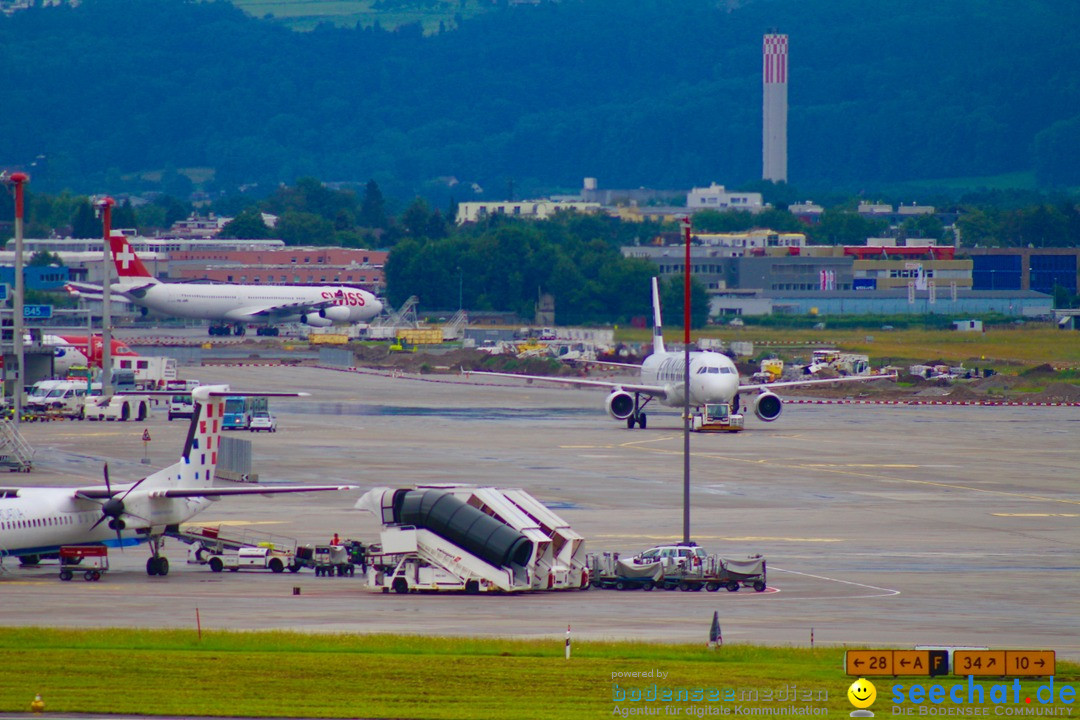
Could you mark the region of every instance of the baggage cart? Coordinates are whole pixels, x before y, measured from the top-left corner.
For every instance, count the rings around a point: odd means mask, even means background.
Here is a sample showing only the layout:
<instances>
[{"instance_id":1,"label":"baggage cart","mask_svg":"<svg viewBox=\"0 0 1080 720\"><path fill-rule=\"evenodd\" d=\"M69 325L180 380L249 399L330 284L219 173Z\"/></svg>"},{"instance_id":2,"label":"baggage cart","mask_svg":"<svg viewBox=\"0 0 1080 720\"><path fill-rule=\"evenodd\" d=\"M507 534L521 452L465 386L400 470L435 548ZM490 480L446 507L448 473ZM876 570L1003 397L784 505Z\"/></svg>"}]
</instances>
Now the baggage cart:
<instances>
[{"instance_id":1,"label":"baggage cart","mask_svg":"<svg viewBox=\"0 0 1080 720\"><path fill-rule=\"evenodd\" d=\"M61 565L59 576L62 581L70 581L77 572L81 572L85 581L98 581L108 569L108 548L104 546L62 546L59 553Z\"/></svg>"}]
</instances>

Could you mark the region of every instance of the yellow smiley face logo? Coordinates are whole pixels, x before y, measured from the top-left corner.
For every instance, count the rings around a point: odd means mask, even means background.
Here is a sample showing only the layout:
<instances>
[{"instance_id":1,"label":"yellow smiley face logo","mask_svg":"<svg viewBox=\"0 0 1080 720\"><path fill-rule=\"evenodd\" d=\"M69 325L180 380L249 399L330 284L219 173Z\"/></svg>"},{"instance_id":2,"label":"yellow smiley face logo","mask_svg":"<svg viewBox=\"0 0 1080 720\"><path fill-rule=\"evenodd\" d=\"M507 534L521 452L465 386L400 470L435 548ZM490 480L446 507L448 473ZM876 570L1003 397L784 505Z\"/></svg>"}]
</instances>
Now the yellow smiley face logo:
<instances>
[{"instance_id":1,"label":"yellow smiley face logo","mask_svg":"<svg viewBox=\"0 0 1080 720\"><path fill-rule=\"evenodd\" d=\"M850 686L847 693L849 700L853 706L860 709L864 709L869 707L876 701L876 688L872 683L862 677L853 682Z\"/></svg>"}]
</instances>

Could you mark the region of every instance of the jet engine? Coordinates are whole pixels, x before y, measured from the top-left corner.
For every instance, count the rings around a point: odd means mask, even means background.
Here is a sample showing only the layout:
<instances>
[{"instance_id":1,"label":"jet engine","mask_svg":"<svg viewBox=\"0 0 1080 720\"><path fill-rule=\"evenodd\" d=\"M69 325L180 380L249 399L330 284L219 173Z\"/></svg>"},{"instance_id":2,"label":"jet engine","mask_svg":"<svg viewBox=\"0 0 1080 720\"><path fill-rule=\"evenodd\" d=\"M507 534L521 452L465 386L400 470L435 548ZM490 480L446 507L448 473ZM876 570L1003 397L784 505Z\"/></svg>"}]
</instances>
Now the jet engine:
<instances>
[{"instance_id":1,"label":"jet engine","mask_svg":"<svg viewBox=\"0 0 1080 720\"><path fill-rule=\"evenodd\" d=\"M344 306L333 305L328 307L322 308L317 314L322 318L337 322L347 322L350 318L350 309Z\"/></svg>"},{"instance_id":2,"label":"jet engine","mask_svg":"<svg viewBox=\"0 0 1080 720\"><path fill-rule=\"evenodd\" d=\"M621 420L625 420L633 414L634 406L634 399L632 395L624 391L613 391L606 399L606 408L608 413L614 418Z\"/></svg>"},{"instance_id":3,"label":"jet engine","mask_svg":"<svg viewBox=\"0 0 1080 720\"><path fill-rule=\"evenodd\" d=\"M319 312L312 312L301 316L301 323L314 327L328 327L332 325L334 321L320 316Z\"/></svg>"},{"instance_id":4,"label":"jet engine","mask_svg":"<svg viewBox=\"0 0 1080 720\"><path fill-rule=\"evenodd\" d=\"M782 401L780 397L771 392L766 391L759 394L751 401L754 414L761 420L767 422L771 422L777 419L781 415L782 409Z\"/></svg>"}]
</instances>

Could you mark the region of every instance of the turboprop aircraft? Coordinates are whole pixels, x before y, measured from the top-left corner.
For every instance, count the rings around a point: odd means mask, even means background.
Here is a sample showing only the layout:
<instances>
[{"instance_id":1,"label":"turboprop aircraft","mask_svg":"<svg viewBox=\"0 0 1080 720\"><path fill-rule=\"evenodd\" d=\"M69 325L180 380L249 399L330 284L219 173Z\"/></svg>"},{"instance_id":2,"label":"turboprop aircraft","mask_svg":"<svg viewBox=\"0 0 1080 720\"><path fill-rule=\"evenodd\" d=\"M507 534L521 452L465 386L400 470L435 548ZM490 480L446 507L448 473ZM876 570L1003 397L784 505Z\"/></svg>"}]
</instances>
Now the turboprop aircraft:
<instances>
[{"instance_id":1,"label":"turboprop aircraft","mask_svg":"<svg viewBox=\"0 0 1080 720\"><path fill-rule=\"evenodd\" d=\"M645 429L648 422L644 407L653 399L668 407L683 407L685 402L685 359L683 351L669 352L665 350L662 333L658 286L655 276L652 281L654 318L653 351L640 366L616 363L602 363L637 369L640 374L640 382L612 382L583 379L525 375L509 373L471 372L471 375L494 376L543 381L578 386L604 387L611 390L605 401L607 413L617 420L625 420L630 430L635 426ZM689 399L691 408L699 410L707 405L728 405L733 413L739 408L739 393L751 394L748 404L758 418L765 422L775 421L781 414L783 406L781 398L771 391L775 388L849 382L860 382L883 379L895 379L896 375L881 375L766 383L742 384L735 363L725 354L708 351L691 351L689 355Z\"/></svg>"},{"instance_id":2,"label":"turboprop aircraft","mask_svg":"<svg viewBox=\"0 0 1080 720\"><path fill-rule=\"evenodd\" d=\"M263 485L248 483L229 485L215 479L225 397L236 394L226 385L196 387L192 392L195 407L181 458L178 462L132 483L112 484L105 466L105 484L73 488L41 487L0 487L0 556L39 556L58 552L60 547L72 545L121 547L148 542L152 553L145 566L148 574L163 576L169 572L168 559L160 553L163 534L170 532L223 497L357 489L356 485ZM307 393L246 393L250 395L280 397L303 396Z\"/></svg>"},{"instance_id":3,"label":"turboprop aircraft","mask_svg":"<svg viewBox=\"0 0 1080 720\"><path fill-rule=\"evenodd\" d=\"M110 248L118 279L110 287L111 295L119 295L135 305L165 316L212 320L218 324L211 326L211 334L228 334L230 323L235 335L243 335L247 323L269 326L279 323L298 322L318 327L367 321L382 312L383 305L371 292L348 286L313 286L291 285L164 283L152 276L122 234L114 233L110 237ZM96 298L101 297L103 287L72 282L66 286L70 293ZM259 334L277 334L268 326L269 333L260 328Z\"/></svg>"}]
</instances>

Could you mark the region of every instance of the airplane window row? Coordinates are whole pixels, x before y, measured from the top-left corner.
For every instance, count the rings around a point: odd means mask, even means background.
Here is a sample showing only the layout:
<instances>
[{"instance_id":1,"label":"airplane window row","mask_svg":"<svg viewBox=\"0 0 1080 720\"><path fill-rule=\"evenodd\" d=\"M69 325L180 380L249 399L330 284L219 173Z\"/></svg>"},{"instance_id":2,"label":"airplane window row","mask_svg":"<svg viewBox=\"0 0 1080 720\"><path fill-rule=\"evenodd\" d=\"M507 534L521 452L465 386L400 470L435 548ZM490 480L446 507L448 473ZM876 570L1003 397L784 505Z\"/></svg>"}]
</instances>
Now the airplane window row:
<instances>
[{"instance_id":1,"label":"airplane window row","mask_svg":"<svg viewBox=\"0 0 1080 720\"><path fill-rule=\"evenodd\" d=\"M29 520L10 521L0 522L0 529L7 530L66 525L74 524L75 520L70 516L62 516L58 517L40 518Z\"/></svg>"}]
</instances>

